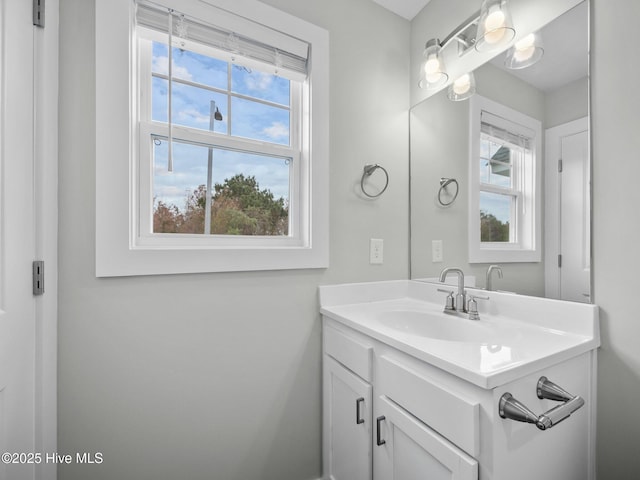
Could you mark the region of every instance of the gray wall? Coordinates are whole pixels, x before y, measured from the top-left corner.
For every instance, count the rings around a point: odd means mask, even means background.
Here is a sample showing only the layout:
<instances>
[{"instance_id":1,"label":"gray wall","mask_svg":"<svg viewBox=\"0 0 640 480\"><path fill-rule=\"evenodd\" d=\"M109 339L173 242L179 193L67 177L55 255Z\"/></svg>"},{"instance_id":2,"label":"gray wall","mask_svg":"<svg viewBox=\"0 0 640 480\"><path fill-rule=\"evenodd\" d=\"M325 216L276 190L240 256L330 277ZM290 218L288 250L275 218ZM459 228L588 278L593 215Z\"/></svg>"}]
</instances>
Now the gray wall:
<instances>
[{"instance_id":1,"label":"gray wall","mask_svg":"<svg viewBox=\"0 0 640 480\"><path fill-rule=\"evenodd\" d=\"M600 480L625 480L637 476L640 471L640 450L638 446L640 435L640 416L637 409L640 404L640 323L637 302L639 284L640 260L639 239L640 233L640 189L637 182L640 177L638 114L640 107L640 91L624 87L630 78L637 78L640 72L637 54L632 44L621 40L640 16L640 2L624 1L592 0L592 122L593 140L593 248L594 300L600 307L602 346L599 350L597 460Z\"/></svg>"},{"instance_id":2,"label":"gray wall","mask_svg":"<svg viewBox=\"0 0 640 480\"><path fill-rule=\"evenodd\" d=\"M584 101L589 97L589 79L586 77L577 80L556 90L549 92L545 95L545 128L549 128L563 124L584 117L588 115L588 102Z\"/></svg>"},{"instance_id":3,"label":"gray wall","mask_svg":"<svg viewBox=\"0 0 640 480\"><path fill-rule=\"evenodd\" d=\"M133 479L300 480L316 478L321 474L321 336L316 289L319 284L404 278L408 276L408 190L409 23L366 0L271 0L267 2L330 30L331 40L331 188L323 194L331 196L330 268L326 270L215 274L99 279L94 276L95 167L94 2L89 0L61 0L60 24L59 371L59 452L103 452L104 464L97 466L61 465L59 479ZM382 163L392 178L387 192L377 201L365 201L355 191L364 163ZM385 239L384 266L370 266L367 260L370 237Z\"/></svg>"}]
</instances>

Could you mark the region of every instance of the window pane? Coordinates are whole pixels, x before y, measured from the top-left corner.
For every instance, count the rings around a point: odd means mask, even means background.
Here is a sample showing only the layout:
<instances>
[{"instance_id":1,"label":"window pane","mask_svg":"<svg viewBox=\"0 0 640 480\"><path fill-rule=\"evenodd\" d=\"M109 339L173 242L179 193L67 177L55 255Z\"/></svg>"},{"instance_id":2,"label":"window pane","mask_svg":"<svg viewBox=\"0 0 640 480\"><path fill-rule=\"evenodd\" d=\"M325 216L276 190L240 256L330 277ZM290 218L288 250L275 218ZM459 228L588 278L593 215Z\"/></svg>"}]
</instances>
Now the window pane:
<instances>
[{"instance_id":1,"label":"window pane","mask_svg":"<svg viewBox=\"0 0 640 480\"><path fill-rule=\"evenodd\" d=\"M513 153L510 147L488 138L482 138L480 145L481 150L480 155L480 179L481 183L510 188L512 187L513 167Z\"/></svg>"},{"instance_id":2,"label":"window pane","mask_svg":"<svg viewBox=\"0 0 640 480\"><path fill-rule=\"evenodd\" d=\"M514 204L514 197L507 195L503 195L485 192L480 191L480 216L481 242L508 242L512 241L511 230L514 226L511 221Z\"/></svg>"},{"instance_id":3,"label":"window pane","mask_svg":"<svg viewBox=\"0 0 640 480\"><path fill-rule=\"evenodd\" d=\"M277 76L235 65L231 67L232 89L228 84L229 63L192 52L173 48L172 120L175 125L210 130L211 112L211 100L224 119L214 123L213 130L219 133L284 145L290 145L291 137L290 106L291 108L290 81ZM152 120L166 122L168 117L168 81L161 76L168 75L168 47L161 43L153 42L152 73ZM227 111L229 95L233 89L231 112ZM186 82L202 83L202 87L191 85ZM212 91L215 87L228 93ZM279 104L280 108L263 102ZM230 133L228 125L233 126Z\"/></svg>"},{"instance_id":4,"label":"window pane","mask_svg":"<svg viewBox=\"0 0 640 480\"><path fill-rule=\"evenodd\" d=\"M285 145L290 145L290 117L289 110L270 106L261 103L234 97L232 97L232 113L233 117L231 135L236 136L273 143Z\"/></svg>"},{"instance_id":5,"label":"window pane","mask_svg":"<svg viewBox=\"0 0 640 480\"><path fill-rule=\"evenodd\" d=\"M287 106L290 106L290 81L284 78L237 65L233 65L232 72L232 88L233 92Z\"/></svg>"},{"instance_id":6,"label":"window pane","mask_svg":"<svg viewBox=\"0 0 640 480\"><path fill-rule=\"evenodd\" d=\"M154 176L153 189L154 211L153 233L186 233L205 234L206 190L209 154L212 160L212 188L210 233L225 235L252 235L287 236L289 231L289 179L292 160L249 153L189 144L173 141L173 172L169 172L167 166L167 141L156 139L154 143Z\"/></svg>"},{"instance_id":7,"label":"window pane","mask_svg":"<svg viewBox=\"0 0 640 480\"><path fill-rule=\"evenodd\" d=\"M172 87L173 98L172 103L172 119L174 124L206 130L210 130L211 117L217 107L223 117L222 121L214 120L213 131L220 133L227 133L227 96L208 90L187 85L174 81ZM167 97L168 93L168 81L154 76L152 87L152 120L166 122L168 113ZM215 101L215 107L212 112L211 101Z\"/></svg>"},{"instance_id":8,"label":"window pane","mask_svg":"<svg viewBox=\"0 0 640 480\"><path fill-rule=\"evenodd\" d=\"M168 75L168 49L166 44L156 42L152 42L152 73L159 73L164 75Z\"/></svg>"},{"instance_id":9,"label":"window pane","mask_svg":"<svg viewBox=\"0 0 640 480\"><path fill-rule=\"evenodd\" d=\"M168 92L167 81L163 79L155 77L152 77L152 120L163 122L167 122L168 114L167 98Z\"/></svg>"},{"instance_id":10,"label":"window pane","mask_svg":"<svg viewBox=\"0 0 640 480\"><path fill-rule=\"evenodd\" d=\"M181 79L220 89L227 90L228 80L228 64L227 62L203 55L187 50L180 49L174 47L172 52L173 62L172 72L174 79ZM152 72L158 74L168 76L168 52L167 45L153 41L152 60Z\"/></svg>"}]
</instances>

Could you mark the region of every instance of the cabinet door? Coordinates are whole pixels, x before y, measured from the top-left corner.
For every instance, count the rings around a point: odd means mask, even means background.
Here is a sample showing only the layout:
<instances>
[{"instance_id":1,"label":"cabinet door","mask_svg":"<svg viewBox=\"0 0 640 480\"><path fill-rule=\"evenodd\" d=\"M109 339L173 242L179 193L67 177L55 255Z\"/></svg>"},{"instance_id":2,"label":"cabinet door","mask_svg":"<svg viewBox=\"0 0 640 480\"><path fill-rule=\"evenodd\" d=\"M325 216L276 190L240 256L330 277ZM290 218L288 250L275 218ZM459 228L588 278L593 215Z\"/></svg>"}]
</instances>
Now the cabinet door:
<instances>
[{"instance_id":1,"label":"cabinet door","mask_svg":"<svg viewBox=\"0 0 640 480\"><path fill-rule=\"evenodd\" d=\"M374 443L374 479L379 480L478 480L478 464L475 460L396 404L382 395L377 401L374 421L376 425Z\"/></svg>"},{"instance_id":2,"label":"cabinet door","mask_svg":"<svg viewBox=\"0 0 640 480\"><path fill-rule=\"evenodd\" d=\"M326 479L337 480L371 480L372 476L371 438L372 432L371 422L372 418L372 387L331 358L325 355L323 376L324 392L323 449L324 475Z\"/></svg>"}]
</instances>

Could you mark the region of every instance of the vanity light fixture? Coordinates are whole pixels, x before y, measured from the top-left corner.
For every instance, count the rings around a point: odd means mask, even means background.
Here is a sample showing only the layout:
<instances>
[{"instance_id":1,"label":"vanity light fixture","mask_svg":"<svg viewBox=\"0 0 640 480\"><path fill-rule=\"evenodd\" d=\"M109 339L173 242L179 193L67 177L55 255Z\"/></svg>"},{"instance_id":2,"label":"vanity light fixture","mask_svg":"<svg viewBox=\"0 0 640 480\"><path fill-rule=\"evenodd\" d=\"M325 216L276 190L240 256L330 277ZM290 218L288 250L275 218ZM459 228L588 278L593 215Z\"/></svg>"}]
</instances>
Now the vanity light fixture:
<instances>
[{"instance_id":1,"label":"vanity light fixture","mask_svg":"<svg viewBox=\"0 0 640 480\"><path fill-rule=\"evenodd\" d=\"M480 52L486 52L498 50L508 44L515 37L515 31L509 10L507 6L507 0L483 0L481 8L475 44L475 49Z\"/></svg>"},{"instance_id":2,"label":"vanity light fixture","mask_svg":"<svg viewBox=\"0 0 640 480\"><path fill-rule=\"evenodd\" d=\"M424 60L421 65L419 88L436 88L445 84L449 77L446 71L443 59L441 53L442 48L439 39L430 39L426 44L423 54Z\"/></svg>"},{"instance_id":3,"label":"vanity light fixture","mask_svg":"<svg viewBox=\"0 0 640 480\"><path fill-rule=\"evenodd\" d=\"M528 67L539 61L543 57L544 50L540 34L536 32L526 36L517 42L507 52L505 59L505 66L510 69L520 69Z\"/></svg>"},{"instance_id":4,"label":"vanity light fixture","mask_svg":"<svg viewBox=\"0 0 640 480\"><path fill-rule=\"evenodd\" d=\"M476 91L475 77L472 71L468 73L464 74L454 81L448 88L448 98L453 101L460 101L465 100L474 95Z\"/></svg>"},{"instance_id":5,"label":"vanity light fixture","mask_svg":"<svg viewBox=\"0 0 640 480\"><path fill-rule=\"evenodd\" d=\"M506 0L483 0L480 10L476 12L461 24L441 42L436 38L430 39L426 44L423 54L425 58L421 65L419 83L419 88L438 88L447 82L449 78L444 64L442 52L450 43L458 43L458 56L462 56L475 48L479 52L487 52L504 48L515 37L515 32Z\"/></svg>"}]
</instances>

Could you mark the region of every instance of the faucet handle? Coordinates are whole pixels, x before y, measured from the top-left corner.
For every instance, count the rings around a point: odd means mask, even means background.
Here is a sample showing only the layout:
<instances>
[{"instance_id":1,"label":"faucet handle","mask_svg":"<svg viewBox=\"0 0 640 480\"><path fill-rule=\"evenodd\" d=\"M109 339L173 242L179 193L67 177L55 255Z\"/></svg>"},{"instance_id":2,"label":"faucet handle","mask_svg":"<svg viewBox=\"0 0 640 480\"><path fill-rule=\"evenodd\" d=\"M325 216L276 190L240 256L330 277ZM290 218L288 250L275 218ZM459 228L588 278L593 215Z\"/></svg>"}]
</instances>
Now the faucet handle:
<instances>
[{"instance_id":1,"label":"faucet handle","mask_svg":"<svg viewBox=\"0 0 640 480\"><path fill-rule=\"evenodd\" d=\"M448 294L446 300L445 310L455 310L454 305L454 295L453 297L454 291L452 290L442 289L438 288L437 291L441 292L446 293Z\"/></svg>"},{"instance_id":2,"label":"faucet handle","mask_svg":"<svg viewBox=\"0 0 640 480\"><path fill-rule=\"evenodd\" d=\"M470 320L480 320L479 314L477 308L477 300L488 300L491 298L487 296L482 296L469 294L468 297L469 297L467 309L468 314Z\"/></svg>"}]
</instances>

